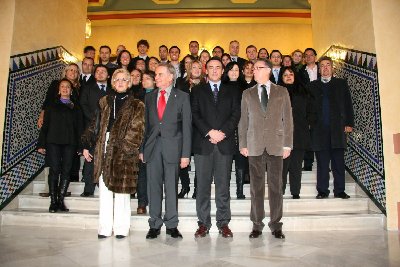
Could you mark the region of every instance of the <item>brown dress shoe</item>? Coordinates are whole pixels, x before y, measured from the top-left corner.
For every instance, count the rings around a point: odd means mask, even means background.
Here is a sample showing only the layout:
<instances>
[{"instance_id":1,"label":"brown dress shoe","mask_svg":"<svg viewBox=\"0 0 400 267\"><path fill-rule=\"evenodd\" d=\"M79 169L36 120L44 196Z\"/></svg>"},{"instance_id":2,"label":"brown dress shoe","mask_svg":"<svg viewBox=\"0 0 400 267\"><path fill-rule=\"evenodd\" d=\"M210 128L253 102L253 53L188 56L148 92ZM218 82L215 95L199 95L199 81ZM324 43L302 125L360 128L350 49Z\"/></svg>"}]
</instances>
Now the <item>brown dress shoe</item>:
<instances>
[{"instance_id":1,"label":"brown dress shoe","mask_svg":"<svg viewBox=\"0 0 400 267\"><path fill-rule=\"evenodd\" d=\"M262 236L262 231L255 230L253 229L249 236L249 238L258 238L261 234Z\"/></svg>"},{"instance_id":2,"label":"brown dress shoe","mask_svg":"<svg viewBox=\"0 0 400 267\"><path fill-rule=\"evenodd\" d=\"M138 206L137 210L137 214L146 214L147 212L146 206Z\"/></svg>"},{"instance_id":3,"label":"brown dress shoe","mask_svg":"<svg viewBox=\"0 0 400 267\"><path fill-rule=\"evenodd\" d=\"M276 236L274 237L280 239L285 239L285 235L283 234L282 230L276 230L272 232L272 235Z\"/></svg>"},{"instance_id":4,"label":"brown dress shoe","mask_svg":"<svg viewBox=\"0 0 400 267\"><path fill-rule=\"evenodd\" d=\"M209 233L209 229L204 225L200 225L198 229L197 230L194 235L196 239L197 238L200 237L204 237Z\"/></svg>"},{"instance_id":5,"label":"brown dress shoe","mask_svg":"<svg viewBox=\"0 0 400 267\"><path fill-rule=\"evenodd\" d=\"M228 226L229 225L226 225L222 226L220 229L219 227L219 232L224 238L233 237L233 233L232 232Z\"/></svg>"}]
</instances>

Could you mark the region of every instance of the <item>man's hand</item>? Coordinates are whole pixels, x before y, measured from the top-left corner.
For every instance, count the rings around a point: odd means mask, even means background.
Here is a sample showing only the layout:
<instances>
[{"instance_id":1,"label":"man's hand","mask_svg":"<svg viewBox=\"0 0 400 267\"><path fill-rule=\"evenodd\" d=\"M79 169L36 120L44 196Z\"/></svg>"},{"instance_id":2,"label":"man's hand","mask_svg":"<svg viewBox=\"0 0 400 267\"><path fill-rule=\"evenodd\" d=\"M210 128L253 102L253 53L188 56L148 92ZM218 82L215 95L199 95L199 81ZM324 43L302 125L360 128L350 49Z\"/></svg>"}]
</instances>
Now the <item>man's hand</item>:
<instances>
[{"instance_id":1,"label":"man's hand","mask_svg":"<svg viewBox=\"0 0 400 267\"><path fill-rule=\"evenodd\" d=\"M45 153L46 155L46 149L42 148L39 148L38 151L39 153L44 155Z\"/></svg>"},{"instance_id":2,"label":"man's hand","mask_svg":"<svg viewBox=\"0 0 400 267\"><path fill-rule=\"evenodd\" d=\"M208 132L208 136L217 143L221 141L225 138L225 134L223 132L216 130L211 130Z\"/></svg>"},{"instance_id":3,"label":"man's hand","mask_svg":"<svg viewBox=\"0 0 400 267\"><path fill-rule=\"evenodd\" d=\"M89 152L89 150L85 149L83 151L83 155L85 159L87 162L91 162L93 158L93 157Z\"/></svg>"},{"instance_id":4,"label":"man's hand","mask_svg":"<svg viewBox=\"0 0 400 267\"><path fill-rule=\"evenodd\" d=\"M44 119L44 111L42 110L39 116L37 123L37 125L39 129L42 127Z\"/></svg>"},{"instance_id":5,"label":"man's hand","mask_svg":"<svg viewBox=\"0 0 400 267\"><path fill-rule=\"evenodd\" d=\"M353 131L353 128L349 126L345 126L344 132L349 133Z\"/></svg>"},{"instance_id":6,"label":"man's hand","mask_svg":"<svg viewBox=\"0 0 400 267\"><path fill-rule=\"evenodd\" d=\"M139 158L144 164L144 160L143 153L139 153Z\"/></svg>"},{"instance_id":7,"label":"man's hand","mask_svg":"<svg viewBox=\"0 0 400 267\"><path fill-rule=\"evenodd\" d=\"M190 159L188 158L181 158L180 163L180 168L182 168L182 169L187 167L189 165L190 161Z\"/></svg>"},{"instance_id":8,"label":"man's hand","mask_svg":"<svg viewBox=\"0 0 400 267\"><path fill-rule=\"evenodd\" d=\"M291 152L291 149L289 148L284 148L283 151L283 159L285 159L289 157Z\"/></svg>"},{"instance_id":9,"label":"man's hand","mask_svg":"<svg viewBox=\"0 0 400 267\"><path fill-rule=\"evenodd\" d=\"M241 147L240 152L243 156L248 157L248 149L246 148L242 148Z\"/></svg>"}]
</instances>

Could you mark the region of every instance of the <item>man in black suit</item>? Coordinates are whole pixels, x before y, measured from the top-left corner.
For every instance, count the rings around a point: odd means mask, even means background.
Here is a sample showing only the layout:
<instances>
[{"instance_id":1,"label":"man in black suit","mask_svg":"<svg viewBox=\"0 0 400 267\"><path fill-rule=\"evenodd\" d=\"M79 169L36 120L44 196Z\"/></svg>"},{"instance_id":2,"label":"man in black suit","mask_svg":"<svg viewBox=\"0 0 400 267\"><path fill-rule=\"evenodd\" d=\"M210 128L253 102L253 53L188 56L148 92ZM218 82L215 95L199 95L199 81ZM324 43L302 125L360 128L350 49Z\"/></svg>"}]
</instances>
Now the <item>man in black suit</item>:
<instances>
[{"instance_id":1,"label":"man in black suit","mask_svg":"<svg viewBox=\"0 0 400 267\"><path fill-rule=\"evenodd\" d=\"M80 76L80 80L79 81L81 86L80 89L80 94L82 94L82 92L87 86L92 85L96 83L96 80L94 76L93 77L93 72L94 62L93 58L87 57L85 57L82 62L82 72Z\"/></svg>"},{"instance_id":2,"label":"man in black suit","mask_svg":"<svg viewBox=\"0 0 400 267\"><path fill-rule=\"evenodd\" d=\"M91 122L95 117L96 111L99 107L99 99L108 94L111 90L111 86L107 84L108 76L108 69L103 65L96 65L94 72L94 76L95 82L87 86L82 92L80 96L80 104L83 112L84 120L84 126L88 127ZM82 176L85 183L84 191L81 195L81 197L86 197L93 196L95 188L95 184L93 182L93 167L94 161L89 162L85 160L83 170ZM93 156L93 151L89 151Z\"/></svg>"},{"instance_id":3,"label":"man in black suit","mask_svg":"<svg viewBox=\"0 0 400 267\"><path fill-rule=\"evenodd\" d=\"M243 69L244 64L246 61L245 59L238 56L239 52L239 42L236 40L234 40L230 42L229 47L229 53L233 62L237 62L241 70Z\"/></svg>"},{"instance_id":4,"label":"man in black suit","mask_svg":"<svg viewBox=\"0 0 400 267\"><path fill-rule=\"evenodd\" d=\"M150 59L147 53L149 49L149 44L147 40L142 39L137 42L137 47L138 53L139 53L137 57L133 58L132 63L133 61L133 65L136 65L136 61L139 59L143 59L145 62L146 67L148 64L149 59Z\"/></svg>"},{"instance_id":5,"label":"man in black suit","mask_svg":"<svg viewBox=\"0 0 400 267\"><path fill-rule=\"evenodd\" d=\"M272 68L271 72L270 81L275 84L281 84L282 80L281 79L282 75L281 71L282 67L282 55L280 51L278 50L272 50L270 54L270 60L272 64Z\"/></svg>"},{"instance_id":6,"label":"man in black suit","mask_svg":"<svg viewBox=\"0 0 400 267\"><path fill-rule=\"evenodd\" d=\"M320 60L319 66L321 74L321 78L312 82L307 86L312 96L312 101L314 118L311 123L311 131L312 149L316 152L317 164L317 188L318 194L315 198L320 199L327 198L329 194L329 165L330 162L334 179L334 196L338 198L347 199L350 197L345 193L345 173L344 152L347 144L346 135L352 131L354 124L354 116L350 92L346 80L332 77L333 71L333 63L331 58L323 56Z\"/></svg>"},{"instance_id":7,"label":"man in black suit","mask_svg":"<svg viewBox=\"0 0 400 267\"><path fill-rule=\"evenodd\" d=\"M192 90L192 110L194 126L193 143L193 151L196 168L197 182L197 188L196 207L199 227L195 234L195 237L202 237L206 236L211 226L211 218L210 214L211 204L211 184L214 178L216 192L215 197L217 209L216 218L219 231L223 237L232 237L233 235L228 225L231 218L229 185L231 172L232 158L236 150L234 133L240 118L240 97L239 90L233 87L227 85L221 84L221 77L223 70L223 65L219 57L213 57L206 63L206 71L209 82L195 86Z\"/></svg>"},{"instance_id":8,"label":"man in black suit","mask_svg":"<svg viewBox=\"0 0 400 267\"><path fill-rule=\"evenodd\" d=\"M149 213L149 224L150 228L146 236L147 239L155 239L160 233L160 228L165 224L167 234L174 238L183 237L177 228L178 224L177 199L177 186L179 167L184 168L188 166L191 153L191 144L192 124L189 94L175 88L173 86L176 75L174 67L171 64L161 63L156 69L156 74L155 79L158 89L151 92L146 95L145 128L145 134L139 157L146 165L148 185ZM164 218L161 218L162 212L163 188L163 183L165 194L165 211Z\"/></svg>"},{"instance_id":9,"label":"man in black suit","mask_svg":"<svg viewBox=\"0 0 400 267\"><path fill-rule=\"evenodd\" d=\"M320 72L316 60L317 53L316 53L315 49L311 48L306 48L304 52L304 56L306 65L303 66L299 71L299 78L301 82L305 86L309 84L311 82L321 78ZM312 151L306 151L304 157L304 165L303 170L306 171L312 171L312 168L314 160L314 152Z\"/></svg>"}]
</instances>

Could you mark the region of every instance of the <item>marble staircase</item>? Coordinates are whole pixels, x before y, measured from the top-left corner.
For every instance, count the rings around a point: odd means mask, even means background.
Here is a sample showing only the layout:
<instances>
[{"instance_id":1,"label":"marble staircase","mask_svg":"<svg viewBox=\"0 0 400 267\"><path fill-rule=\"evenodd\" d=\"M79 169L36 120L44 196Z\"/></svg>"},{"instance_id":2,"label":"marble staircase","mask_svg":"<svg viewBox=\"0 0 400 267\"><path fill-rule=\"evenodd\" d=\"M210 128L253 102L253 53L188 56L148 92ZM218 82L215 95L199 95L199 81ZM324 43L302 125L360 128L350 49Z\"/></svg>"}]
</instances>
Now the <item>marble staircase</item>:
<instances>
[{"instance_id":1,"label":"marble staircase","mask_svg":"<svg viewBox=\"0 0 400 267\"><path fill-rule=\"evenodd\" d=\"M284 198L283 215L284 231L313 231L336 230L362 230L383 229L385 224L385 216L377 209L373 203L349 176L346 181L346 192L352 197L346 200L333 198L333 194L327 199L314 199L317 193L315 188L316 176L315 171L309 172L303 172L301 199L295 200L291 198L288 184ZM79 196L83 191L84 184L80 182L72 182L69 189L71 197L66 198L66 205L71 209L69 213L56 213L52 214L48 213L49 198L38 196L42 192L46 192L45 177L48 173L46 168L35 180L4 209L0 213L1 225L18 225L48 227L63 227L89 229L96 229L98 217L98 192L97 188L94 197L84 198ZM250 232L252 225L249 218L250 206L250 188L248 184L244 185L245 200L236 200L236 192L235 175L232 171L230 191L231 191L231 203L232 219L230 225L233 232ZM179 229L184 232L194 232L197 227L197 222L195 200L191 199L192 191L190 191L188 198L178 200L180 219ZM147 231L148 227L148 215L136 215L137 199L131 199L132 209L131 230ZM212 199L212 208L213 226L210 232L216 232L215 221L215 214L216 210L214 199ZM269 213L268 194L266 194L265 204L266 216L265 223L267 223ZM193 185L194 168L190 173ZM212 197L216 188L212 185Z\"/></svg>"}]
</instances>

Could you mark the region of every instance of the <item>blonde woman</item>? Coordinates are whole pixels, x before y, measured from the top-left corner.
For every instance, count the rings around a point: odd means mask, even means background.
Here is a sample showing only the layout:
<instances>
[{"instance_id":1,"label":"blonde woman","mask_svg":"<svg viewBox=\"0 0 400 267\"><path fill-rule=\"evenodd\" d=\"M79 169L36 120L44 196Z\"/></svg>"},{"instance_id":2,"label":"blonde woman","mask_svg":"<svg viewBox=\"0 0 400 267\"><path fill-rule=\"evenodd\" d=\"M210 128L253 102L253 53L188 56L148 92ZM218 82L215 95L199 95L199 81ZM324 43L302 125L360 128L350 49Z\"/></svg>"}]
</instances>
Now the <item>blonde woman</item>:
<instances>
[{"instance_id":1,"label":"blonde woman","mask_svg":"<svg viewBox=\"0 0 400 267\"><path fill-rule=\"evenodd\" d=\"M131 209L130 202L130 194L136 193L137 183L139 146L141 145L144 131L144 104L127 91L131 86L130 73L124 69L117 69L112 76L112 86L115 92L100 99L99 104L100 108L98 114L90 126L85 132L82 137L83 148L83 155L88 162L94 160L94 183L99 183L99 219L98 238L101 239L109 237L114 233L115 237L119 239L125 238L129 234ZM94 146L94 155L89 154L89 148ZM95 144L92 140L96 140Z\"/></svg>"}]
</instances>

